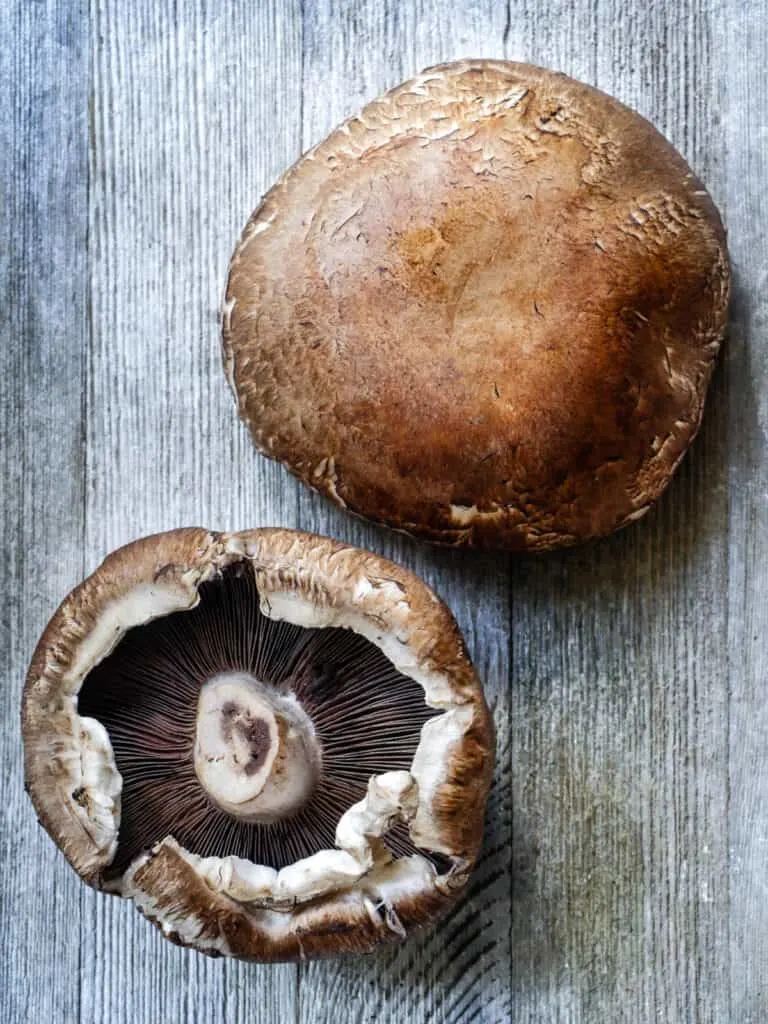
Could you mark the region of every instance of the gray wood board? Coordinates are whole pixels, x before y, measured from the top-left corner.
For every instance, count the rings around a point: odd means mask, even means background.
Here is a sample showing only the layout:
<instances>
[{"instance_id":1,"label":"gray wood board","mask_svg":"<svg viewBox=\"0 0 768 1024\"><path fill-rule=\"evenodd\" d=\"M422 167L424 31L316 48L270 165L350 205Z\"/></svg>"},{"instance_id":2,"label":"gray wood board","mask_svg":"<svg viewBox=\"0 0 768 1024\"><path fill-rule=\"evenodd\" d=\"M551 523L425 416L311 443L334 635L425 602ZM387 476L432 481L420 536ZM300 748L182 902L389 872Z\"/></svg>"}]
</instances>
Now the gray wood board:
<instances>
[{"instance_id":1,"label":"gray wood board","mask_svg":"<svg viewBox=\"0 0 768 1024\"><path fill-rule=\"evenodd\" d=\"M0 286L4 298L0 307L0 489L6 588L0 607L0 723L0 1021L74 1021L80 1019L81 995L78 980L83 963L81 886L38 826L23 791L19 723L21 685L27 663L39 635L63 594L81 579L89 555L84 548L84 395L88 342L87 301L88 79L88 33L83 6L54 1L39 5L7 3L0 8Z\"/></svg>"},{"instance_id":2,"label":"gray wood board","mask_svg":"<svg viewBox=\"0 0 768 1024\"><path fill-rule=\"evenodd\" d=\"M0 217L3 343L0 355L0 483L8 578L0 620L3 701L0 749L0 1020L73 1022L244 1021L762 1021L768 1018L768 713L761 692L766 670L768 350L768 120L768 19L759 1L690 0L649 6L639 0L378 3L331 0L222 2L16 0L0 10ZM679 147L711 189L726 218L736 276L733 329L715 378L701 435L660 505L644 522L597 546L536 560L437 551L351 519L309 493L251 449L223 380L217 346L217 311L231 248L252 207L282 169L366 99L430 63L466 55L504 56L547 64L595 83L646 114ZM333 534L396 558L425 576L453 607L490 696L500 742L483 855L468 898L440 929L410 944L357 960L265 968L211 960L171 947L126 904L82 887L36 823L22 787L18 708L23 675L35 641L61 597L112 548L140 534L190 523L225 529L280 523Z\"/></svg>"}]
</instances>

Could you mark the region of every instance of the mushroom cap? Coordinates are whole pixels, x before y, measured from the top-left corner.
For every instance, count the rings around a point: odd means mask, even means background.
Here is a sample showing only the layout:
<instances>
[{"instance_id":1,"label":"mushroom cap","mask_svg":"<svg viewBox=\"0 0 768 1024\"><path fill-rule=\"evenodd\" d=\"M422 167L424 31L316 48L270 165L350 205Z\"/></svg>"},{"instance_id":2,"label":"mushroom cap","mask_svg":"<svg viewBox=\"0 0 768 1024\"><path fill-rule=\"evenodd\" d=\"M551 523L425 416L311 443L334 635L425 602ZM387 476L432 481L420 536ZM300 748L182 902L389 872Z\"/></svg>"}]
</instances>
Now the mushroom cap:
<instances>
[{"instance_id":1,"label":"mushroom cap","mask_svg":"<svg viewBox=\"0 0 768 1024\"><path fill-rule=\"evenodd\" d=\"M353 512L438 543L545 550L603 535L640 517L660 495L697 431L712 367L726 324L729 272L724 232L715 206L682 157L649 122L611 97L565 76L524 64L473 59L435 67L372 102L299 160L268 193L248 223L233 257L223 309L224 365L257 449L283 463L307 484Z\"/></svg>"},{"instance_id":2,"label":"mushroom cap","mask_svg":"<svg viewBox=\"0 0 768 1024\"><path fill-rule=\"evenodd\" d=\"M63 601L37 645L25 684L22 711L26 785L39 819L86 883L127 897L172 940L207 953L263 961L287 960L368 950L383 942L397 941L448 909L464 888L480 848L484 807L493 767L493 727L481 688L452 615L440 599L412 573L376 555L309 534L275 528L223 535L192 527L144 538L116 551ZM107 731L96 719L78 715L78 695L89 673L111 653L128 629L197 605L199 588L234 563L250 563L263 616L308 627L339 627L361 634L378 647L398 671L423 687L425 704L437 711L422 728L410 771L389 771L371 778L364 798L344 812L336 827L336 848L315 853L278 871L235 856L203 857L183 848L171 834L137 856L116 876L108 870L117 853L122 783ZM404 821L416 852L394 860L381 840L394 821ZM422 851L436 853L446 867L438 867Z\"/></svg>"}]
</instances>

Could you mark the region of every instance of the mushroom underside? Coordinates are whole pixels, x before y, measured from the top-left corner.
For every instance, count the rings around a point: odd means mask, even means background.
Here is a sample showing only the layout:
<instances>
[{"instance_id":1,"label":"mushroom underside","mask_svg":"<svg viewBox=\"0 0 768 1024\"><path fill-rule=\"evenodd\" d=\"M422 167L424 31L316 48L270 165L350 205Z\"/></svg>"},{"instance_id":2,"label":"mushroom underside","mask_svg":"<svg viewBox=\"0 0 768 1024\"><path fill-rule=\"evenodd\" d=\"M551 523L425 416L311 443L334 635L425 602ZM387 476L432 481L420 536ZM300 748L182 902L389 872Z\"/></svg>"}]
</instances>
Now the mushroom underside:
<instances>
[{"instance_id":1,"label":"mushroom underside","mask_svg":"<svg viewBox=\"0 0 768 1024\"><path fill-rule=\"evenodd\" d=\"M364 797L370 777L390 771L410 769L424 723L440 712L427 705L421 685L400 672L373 642L351 630L337 627L309 628L267 617L260 608L260 596L250 564L242 560L229 566L199 587L199 602L190 610L178 611L129 630L112 651L87 676L78 695L78 714L98 720L107 730L123 785L117 851L103 878L120 877L137 857L169 836L197 857L239 857L277 870L335 845L336 824L347 809ZM245 820L222 809L210 797L194 768L200 694L209 681L234 674L246 675L280 700L296 702L310 721L319 752L319 766L311 791L302 805L271 821ZM397 820L383 838L395 859L417 853L405 821ZM258 722L243 734L244 742L257 745L264 741L264 726ZM441 873L449 867L441 855L419 849Z\"/></svg>"}]
</instances>

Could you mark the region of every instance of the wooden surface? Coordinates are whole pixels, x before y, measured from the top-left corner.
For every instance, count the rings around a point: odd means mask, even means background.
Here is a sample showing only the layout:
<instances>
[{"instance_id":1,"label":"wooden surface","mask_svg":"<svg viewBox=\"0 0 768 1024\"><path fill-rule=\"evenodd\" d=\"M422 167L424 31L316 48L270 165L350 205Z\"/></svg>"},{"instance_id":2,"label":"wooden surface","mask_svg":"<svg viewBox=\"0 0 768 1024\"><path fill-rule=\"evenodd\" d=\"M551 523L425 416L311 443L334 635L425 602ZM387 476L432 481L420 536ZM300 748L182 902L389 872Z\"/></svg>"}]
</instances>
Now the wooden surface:
<instances>
[{"instance_id":1,"label":"wooden surface","mask_svg":"<svg viewBox=\"0 0 768 1024\"><path fill-rule=\"evenodd\" d=\"M768 462L768 16L761 0L694 0L649 4L645 0L406 2L331 0L5 0L0 9L0 323L0 494L7 585L0 606L0 1022L64 1022L481 1022L768 1021ZM677 145L708 184L727 221L736 282L732 330L714 381L701 436L660 505L646 520L598 546L550 557L517 559L433 550L351 519L309 494L253 451L234 411L219 365L217 311L231 248L252 207L279 172L362 102L430 63L467 55L506 56L550 65L597 84L645 114ZM224 529L283 523L326 532L392 556L424 575L453 606L485 683L497 722L499 755L482 859L468 898L442 928L422 940L360 960L274 968L210 960L170 946L125 903L86 890L36 823L22 786L18 711L23 675L37 637L60 599L107 551L137 535L185 523Z\"/></svg>"}]
</instances>

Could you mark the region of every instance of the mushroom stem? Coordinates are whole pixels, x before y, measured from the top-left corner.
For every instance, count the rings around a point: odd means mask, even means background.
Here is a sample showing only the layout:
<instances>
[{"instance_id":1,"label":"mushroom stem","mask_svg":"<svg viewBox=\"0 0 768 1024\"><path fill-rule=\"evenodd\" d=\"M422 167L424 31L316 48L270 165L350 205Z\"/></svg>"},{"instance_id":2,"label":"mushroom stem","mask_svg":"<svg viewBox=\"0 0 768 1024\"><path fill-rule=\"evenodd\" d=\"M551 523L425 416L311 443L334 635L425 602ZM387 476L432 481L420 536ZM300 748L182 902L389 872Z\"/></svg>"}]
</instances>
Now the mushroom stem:
<instances>
[{"instance_id":1,"label":"mushroom stem","mask_svg":"<svg viewBox=\"0 0 768 1024\"><path fill-rule=\"evenodd\" d=\"M266 823L292 815L304 805L314 790L319 775L320 749L312 722L295 699L281 694L243 671L217 675L202 686L198 705L194 763L197 777L212 801L229 814L248 821Z\"/></svg>"}]
</instances>

